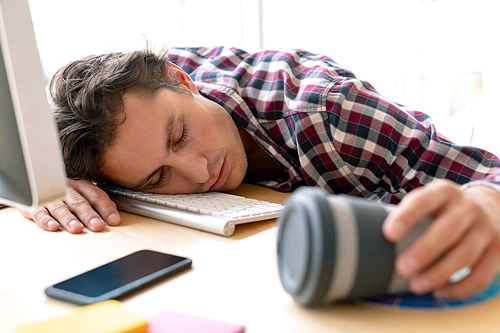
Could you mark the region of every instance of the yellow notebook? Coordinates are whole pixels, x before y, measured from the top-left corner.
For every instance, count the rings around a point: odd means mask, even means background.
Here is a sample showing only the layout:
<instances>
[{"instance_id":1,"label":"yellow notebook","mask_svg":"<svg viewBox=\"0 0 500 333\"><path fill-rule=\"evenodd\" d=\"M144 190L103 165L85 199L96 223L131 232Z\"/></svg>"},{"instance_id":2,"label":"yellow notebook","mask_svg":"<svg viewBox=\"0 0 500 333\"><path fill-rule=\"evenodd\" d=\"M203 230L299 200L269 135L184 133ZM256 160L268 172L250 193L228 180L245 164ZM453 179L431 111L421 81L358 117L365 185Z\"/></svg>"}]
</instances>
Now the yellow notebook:
<instances>
[{"instance_id":1,"label":"yellow notebook","mask_svg":"<svg viewBox=\"0 0 500 333\"><path fill-rule=\"evenodd\" d=\"M85 306L77 309L69 315L40 322L21 326L17 328L16 333L85 333L143 333L147 331L148 327L148 321L123 309L121 302L113 300L103 302Z\"/></svg>"}]
</instances>

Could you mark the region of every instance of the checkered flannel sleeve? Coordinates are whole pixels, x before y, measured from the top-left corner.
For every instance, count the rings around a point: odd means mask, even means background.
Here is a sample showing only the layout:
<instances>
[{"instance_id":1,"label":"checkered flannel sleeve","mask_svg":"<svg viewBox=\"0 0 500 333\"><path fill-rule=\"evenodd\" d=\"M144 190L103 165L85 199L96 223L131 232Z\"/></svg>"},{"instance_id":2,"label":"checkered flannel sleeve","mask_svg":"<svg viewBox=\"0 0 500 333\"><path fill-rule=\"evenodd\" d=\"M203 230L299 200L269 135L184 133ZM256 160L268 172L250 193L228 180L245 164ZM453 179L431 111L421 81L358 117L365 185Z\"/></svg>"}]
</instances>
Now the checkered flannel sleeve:
<instances>
[{"instance_id":1,"label":"checkered flannel sleeve","mask_svg":"<svg viewBox=\"0 0 500 333\"><path fill-rule=\"evenodd\" d=\"M212 48L173 49L171 59L191 76L205 94L225 107L239 125L246 129L280 163L287 169L290 178L282 183L269 181L262 184L281 191L291 190L301 185L319 186L333 193L343 193L370 198L377 198L396 203L408 192L435 179L449 179L459 184L477 184L481 182L494 186L500 186L500 160L490 153L471 147L455 145L439 134L428 116L423 113L409 110L384 98L368 83L357 79L349 70L343 69L328 57L297 50L269 50L249 54L236 48Z\"/></svg>"},{"instance_id":2,"label":"checkered flannel sleeve","mask_svg":"<svg viewBox=\"0 0 500 333\"><path fill-rule=\"evenodd\" d=\"M464 184L476 181L497 187L500 182L500 160L489 152L469 146L455 145L437 132L430 118L421 112L407 110L403 107L384 98L367 82L350 78L336 83L329 92L326 105L328 116L310 123L318 134L308 136L310 142L309 147L325 146L303 153L313 161L326 161L336 163L336 177L344 182L341 192L368 197L377 196L391 202L398 202L406 193L435 179L448 179L460 184ZM331 183L334 187L339 185L337 181L331 181L330 167L326 164L322 173L315 172L315 180L311 181L323 186L322 182ZM338 192L333 187L331 192Z\"/></svg>"}]
</instances>

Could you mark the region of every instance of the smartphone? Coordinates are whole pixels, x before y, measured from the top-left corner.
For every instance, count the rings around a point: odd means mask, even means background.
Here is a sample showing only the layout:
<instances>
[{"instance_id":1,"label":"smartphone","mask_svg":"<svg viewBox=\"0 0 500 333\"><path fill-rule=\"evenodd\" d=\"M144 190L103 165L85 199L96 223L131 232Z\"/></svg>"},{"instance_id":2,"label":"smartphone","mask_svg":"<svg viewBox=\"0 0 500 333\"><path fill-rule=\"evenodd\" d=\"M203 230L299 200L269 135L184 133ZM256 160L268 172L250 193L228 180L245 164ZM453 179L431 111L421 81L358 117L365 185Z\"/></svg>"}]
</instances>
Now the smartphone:
<instances>
[{"instance_id":1,"label":"smartphone","mask_svg":"<svg viewBox=\"0 0 500 333\"><path fill-rule=\"evenodd\" d=\"M163 279L171 276L190 267L192 263L190 259L182 257L149 250L141 250L98 267L44 289L47 296L58 299L81 305L91 304L111 299L119 299Z\"/></svg>"}]
</instances>

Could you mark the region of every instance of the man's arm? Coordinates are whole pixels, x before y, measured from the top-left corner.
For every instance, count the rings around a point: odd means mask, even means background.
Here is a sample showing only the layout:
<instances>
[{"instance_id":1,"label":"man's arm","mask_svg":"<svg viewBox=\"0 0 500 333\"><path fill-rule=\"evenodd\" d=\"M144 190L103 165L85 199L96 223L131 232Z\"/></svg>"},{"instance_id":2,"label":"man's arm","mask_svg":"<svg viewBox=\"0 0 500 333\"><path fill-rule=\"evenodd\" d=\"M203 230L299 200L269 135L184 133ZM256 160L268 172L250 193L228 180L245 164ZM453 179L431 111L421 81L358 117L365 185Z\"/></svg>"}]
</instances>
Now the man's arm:
<instances>
[{"instance_id":1,"label":"man's arm","mask_svg":"<svg viewBox=\"0 0 500 333\"><path fill-rule=\"evenodd\" d=\"M433 292L437 298L460 299L479 291L490 284L499 268L500 260L500 191L494 188L500 186L500 161L491 153L471 147L455 145L439 134L428 117L421 112L409 111L379 95L369 84L353 80L346 80L333 87L329 98L331 102L327 108L338 121L333 123L332 138L335 148L354 176L349 184L354 184L352 194L369 196L375 193L383 199L395 203L404 198L384 224L383 233L389 241L397 242L403 239L416 224L426 216L434 216L434 222L419 239L396 259L395 267L400 274L409 279L411 291L418 294ZM467 266L471 269L470 275L456 283L449 283L450 275Z\"/></svg>"},{"instance_id":2,"label":"man's arm","mask_svg":"<svg viewBox=\"0 0 500 333\"><path fill-rule=\"evenodd\" d=\"M500 192L488 186L474 186L465 189L450 181L441 181L437 180L408 194L388 217L383 226L383 233L388 240L395 242L401 241L424 216L433 215L435 220L424 234L410 247L398 256L395 265L397 272L408 279L410 290L418 295L433 292L435 297L449 299L460 299L479 291L490 284L500 267ZM451 274L467 266L471 269L470 275L456 283L449 283Z\"/></svg>"},{"instance_id":3,"label":"man's arm","mask_svg":"<svg viewBox=\"0 0 500 333\"><path fill-rule=\"evenodd\" d=\"M115 226L119 224L121 220L115 204L109 198L105 192L88 180L76 180L68 179L69 190L67 190L65 200L54 203L46 207L41 207L33 211L21 211L25 217L32 220L41 228L48 231L57 231L61 226L69 232L74 233L81 233L85 227L94 232L101 231L104 227L106 223L111 226Z\"/></svg>"}]
</instances>

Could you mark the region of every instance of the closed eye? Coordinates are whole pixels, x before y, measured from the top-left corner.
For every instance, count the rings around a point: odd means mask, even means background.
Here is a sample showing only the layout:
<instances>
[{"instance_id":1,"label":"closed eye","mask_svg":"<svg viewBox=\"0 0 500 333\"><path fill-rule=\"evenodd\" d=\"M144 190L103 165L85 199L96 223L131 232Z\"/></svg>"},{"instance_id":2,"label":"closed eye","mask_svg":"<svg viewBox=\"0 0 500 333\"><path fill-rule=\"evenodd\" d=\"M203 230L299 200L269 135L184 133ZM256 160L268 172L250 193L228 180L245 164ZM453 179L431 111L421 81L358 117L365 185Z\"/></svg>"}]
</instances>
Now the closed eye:
<instances>
[{"instance_id":1,"label":"closed eye","mask_svg":"<svg viewBox=\"0 0 500 333\"><path fill-rule=\"evenodd\" d=\"M182 135L180 139L175 143L176 147L178 147L182 145L186 140L188 135L188 128L187 124L184 124L183 127Z\"/></svg>"},{"instance_id":2,"label":"closed eye","mask_svg":"<svg viewBox=\"0 0 500 333\"><path fill-rule=\"evenodd\" d=\"M149 187L154 188L155 188L159 187L163 185L165 181L165 168L163 168L160 170L160 174L158 180L154 183L149 185Z\"/></svg>"}]
</instances>

